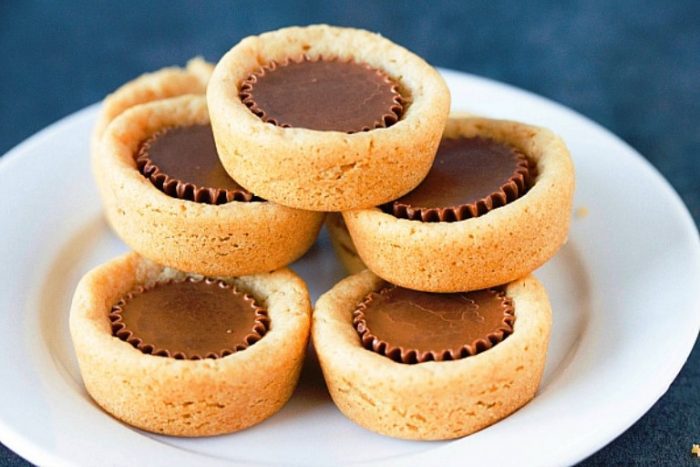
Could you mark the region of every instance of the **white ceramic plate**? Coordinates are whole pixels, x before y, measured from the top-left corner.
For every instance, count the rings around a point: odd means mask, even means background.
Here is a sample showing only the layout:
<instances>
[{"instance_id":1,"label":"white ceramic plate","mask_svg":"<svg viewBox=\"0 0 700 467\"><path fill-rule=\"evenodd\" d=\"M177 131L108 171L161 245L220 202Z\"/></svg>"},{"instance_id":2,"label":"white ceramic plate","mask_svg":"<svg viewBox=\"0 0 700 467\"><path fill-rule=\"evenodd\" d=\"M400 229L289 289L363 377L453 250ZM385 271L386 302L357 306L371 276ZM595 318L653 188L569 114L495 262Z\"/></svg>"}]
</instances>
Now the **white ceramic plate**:
<instances>
[{"instance_id":1,"label":"white ceramic plate","mask_svg":"<svg viewBox=\"0 0 700 467\"><path fill-rule=\"evenodd\" d=\"M216 465L227 462L308 465L324 465L363 462L459 465L497 458L499 465L570 464L595 452L635 422L667 389L688 356L700 326L697 291L700 281L700 251L697 230L685 207L667 182L629 146L596 124L555 103L499 83L456 72L443 71L452 91L454 109L548 126L565 138L572 152L577 172L576 210L568 244L537 274L550 293L555 323L544 379L536 399L514 415L476 434L451 442L410 442L391 439L364 430L345 419L330 401L316 362L310 357L295 395L281 412L255 427L233 435L199 439L182 439L148 434L121 424L100 410L84 391L71 347L67 323L69 304L76 282L89 269L127 249L104 224L88 164L88 135L99 108L91 106L44 130L13 150L0 161L0 330L0 440L36 464L129 465L138 459L152 465ZM324 233L315 247L293 267L308 281L314 300L343 276Z\"/></svg>"}]
</instances>

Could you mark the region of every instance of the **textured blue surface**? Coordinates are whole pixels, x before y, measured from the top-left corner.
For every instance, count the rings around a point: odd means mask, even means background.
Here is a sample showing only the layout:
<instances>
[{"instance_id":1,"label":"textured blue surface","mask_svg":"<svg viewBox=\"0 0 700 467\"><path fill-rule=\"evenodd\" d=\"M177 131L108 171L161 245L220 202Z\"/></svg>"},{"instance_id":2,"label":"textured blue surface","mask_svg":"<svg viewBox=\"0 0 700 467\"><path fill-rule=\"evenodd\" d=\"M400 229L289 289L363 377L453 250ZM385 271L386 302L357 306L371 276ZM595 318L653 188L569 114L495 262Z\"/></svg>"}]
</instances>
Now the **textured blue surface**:
<instances>
[{"instance_id":1,"label":"textured blue surface","mask_svg":"<svg viewBox=\"0 0 700 467\"><path fill-rule=\"evenodd\" d=\"M533 2L480 0L445 2L261 2L207 2L159 1L143 2L67 2L1 0L0 13L0 154L50 123L99 99L122 83L144 72L179 63L199 54L213 61L244 36L289 25L323 22L360 27L379 32L423 56L434 65L462 70L507 82L559 101L604 125L640 151L668 179L687 204L697 224L700 216L700 1L589 1ZM667 394L643 418L619 438L585 462L590 465L627 464L700 465L690 454L691 444L700 442L700 351L697 347ZM22 460L0 444L1 465L26 465Z\"/></svg>"}]
</instances>

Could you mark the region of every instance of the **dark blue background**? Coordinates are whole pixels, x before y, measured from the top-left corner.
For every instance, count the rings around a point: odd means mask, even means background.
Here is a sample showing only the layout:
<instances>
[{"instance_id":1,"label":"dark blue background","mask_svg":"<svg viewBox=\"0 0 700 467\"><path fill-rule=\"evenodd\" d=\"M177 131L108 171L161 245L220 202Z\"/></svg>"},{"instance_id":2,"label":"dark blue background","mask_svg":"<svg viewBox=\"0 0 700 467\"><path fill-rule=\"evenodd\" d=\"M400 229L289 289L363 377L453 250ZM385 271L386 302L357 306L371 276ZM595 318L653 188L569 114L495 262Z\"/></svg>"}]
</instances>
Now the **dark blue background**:
<instances>
[{"instance_id":1,"label":"dark blue background","mask_svg":"<svg viewBox=\"0 0 700 467\"><path fill-rule=\"evenodd\" d=\"M182 64L196 54L214 61L242 37L289 25L323 22L359 27L379 32L426 58L431 64L466 71L507 82L554 99L601 123L640 151L668 178L690 209L697 224L700 215L700 1L588 1L534 2L489 0L426 2L309 1L302 3L280 2L212 2L160 1L144 2L38 1L0 0L0 155L46 125L97 100L137 74L174 64ZM636 464L699 465L690 455L691 443L700 443L700 352L697 347L667 394L639 422L609 446L585 461L590 464ZM22 460L0 445L0 463L23 466Z\"/></svg>"}]
</instances>

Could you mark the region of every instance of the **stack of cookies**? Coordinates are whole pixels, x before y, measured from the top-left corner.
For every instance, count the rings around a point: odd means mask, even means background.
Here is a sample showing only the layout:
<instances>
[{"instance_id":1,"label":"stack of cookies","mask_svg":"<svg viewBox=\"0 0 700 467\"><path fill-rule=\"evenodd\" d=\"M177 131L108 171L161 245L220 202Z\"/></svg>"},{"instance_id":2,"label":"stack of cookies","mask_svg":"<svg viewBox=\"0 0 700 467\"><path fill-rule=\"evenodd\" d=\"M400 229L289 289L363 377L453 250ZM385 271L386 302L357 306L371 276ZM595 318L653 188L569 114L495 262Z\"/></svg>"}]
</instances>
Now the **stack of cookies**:
<instances>
[{"instance_id":1,"label":"stack of cookies","mask_svg":"<svg viewBox=\"0 0 700 467\"><path fill-rule=\"evenodd\" d=\"M523 124L475 117L449 118L450 93L437 71L416 55L376 34L348 28L311 26L283 29L242 40L214 66L199 60L142 76L108 96L92 138L92 165L108 222L117 235L135 251L89 271L77 286L71 311L71 332L85 386L97 403L113 416L142 429L171 435L198 436L234 432L261 421L278 411L292 395L311 335L333 401L348 418L376 432L407 439L446 439L464 436L507 416L533 398L542 375L551 326L551 311L545 290L530 273L553 256L567 238L573 188L573 169L565 144L548 130ZM286 266L304 254L313 243L328 212L326 223L338 256L352 274L321 297L312 312L306 284Z\"/></svg>"}]
</instances>

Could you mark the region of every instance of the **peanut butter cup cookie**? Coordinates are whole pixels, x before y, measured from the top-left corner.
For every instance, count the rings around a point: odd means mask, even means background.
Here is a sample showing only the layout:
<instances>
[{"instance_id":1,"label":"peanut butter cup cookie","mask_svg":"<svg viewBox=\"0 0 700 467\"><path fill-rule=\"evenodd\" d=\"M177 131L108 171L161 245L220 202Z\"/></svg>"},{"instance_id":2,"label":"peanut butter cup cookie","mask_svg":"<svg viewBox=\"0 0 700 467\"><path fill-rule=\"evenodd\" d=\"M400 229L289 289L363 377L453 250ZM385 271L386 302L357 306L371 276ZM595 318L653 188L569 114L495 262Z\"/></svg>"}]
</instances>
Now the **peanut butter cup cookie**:
<instances>
[{"instance_id":1,"label":"peanut butter cup cookie","mask_svg":"<svg viewBox=\"0 0 700 467\"><path fill-rule=\"evenodd\" d=\"M288 28L244 39L222 58L217 65L207 90L213 129L223 166L245 187L262 197L288 206L311 210L336 211L378 205L400 196L414 188L428 172L449 110L449 92L441 76L418 56L378 35L355 29L318 25Z\"/></svg>"},{"instance_id":2,"label":"peanut butter cup cookie","mask_svg":"<svg viewBox=\"0 0 700 467\"><path fill-rule=\"evenodd\" d=\"M242 187L225 172L219 161L210 125L204 96L188 95L140 105L123 113L110 124L103 135L94 170L108 221L116 233L132 248L142 255L164 265L205 275L243 275L273 270L286 265L302 255L313 243L323 221L323 214L284 207L262 199Z\"/></svg>"},{"instance_id":3,"label":"peanut butter cup cookie","mask_svg":"<svg viewBox=\"0 0 700 467\"><path fill-rule=\"evenodd\" d=\"M82 278L75 292L70 315L70 329L83 380L90 395L106 411L126 423L152 432L182 436L205 436L238 431L261 421L278 411L290 397L297 383L307 343L311 309L307 290L303 281L287 269L252 276L207 278L160 266L131 252L98 267Z\"/></svg>"},{"instance_id":4,"label":"peanut butter cup cookie","mask_svg":"<svg viewBox=\"0 0 700 467\"><path fill-rule=\"evenodd\" d=\"M318 300L313 314L312 337L329 391L336 405L348 418L364 427L382 434L405 439L434 440L461 437L479 430L509 415L533 398L542 377L551 327L551 310L545 290L532 275L499 287L469 292L441 294L414 291L386 283L368 270L344 279Z\"/></svg>"},{"instance_id":5,"label":"peanut butter cup cookie","mask_svg":"<svg viewBox=\"0 0 700 467\"><path fill-rule=\"evenodd\" d=\"M519 123L481 118L457 118L449 120L433 166L425 179L414 190L391 202L376 208L344 212L343 216L360 258L375 274L397 285L430 292L454 292L486 288L509 282L527 274L543 264L557 252L567 239L574 186L573 166L567 149L562 140L545 129Z\"/></svg>"}]
</instances>

